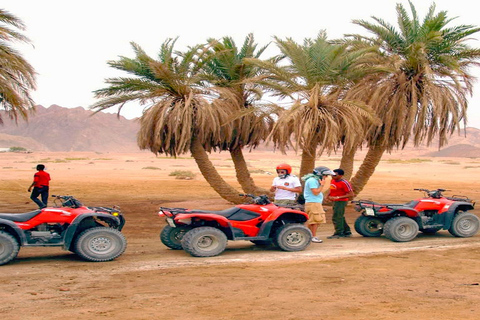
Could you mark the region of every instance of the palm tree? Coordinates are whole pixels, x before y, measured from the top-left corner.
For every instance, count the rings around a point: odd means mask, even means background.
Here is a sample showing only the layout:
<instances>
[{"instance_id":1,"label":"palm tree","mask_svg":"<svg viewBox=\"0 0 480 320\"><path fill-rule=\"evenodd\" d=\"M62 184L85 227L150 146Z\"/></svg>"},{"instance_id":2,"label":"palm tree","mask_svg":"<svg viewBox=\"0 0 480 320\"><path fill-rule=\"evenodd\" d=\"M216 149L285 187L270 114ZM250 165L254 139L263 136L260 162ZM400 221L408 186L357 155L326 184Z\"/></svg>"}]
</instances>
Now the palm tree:
<instances>
[{"instance_id":1,"label":"palm tree","mask_svg":"<svg viewBox=\"0 0 480 320\"><path fill-rule=\"evenodd\" d=\"M258 59L268 46L265 46L257 50L253 34L248 34L242 45L239 49L231 37L224 37L220 41L213 39L208 40L212 53L212 57L204 66L207 81L219 91L221 95L216 101L218 105L232 112L234 117L230 122L233 130L231 140L225 140L222 146L230 152L235 167L237 179L245 192L254 194L267 193L268 191L256 186L249 172L242 150L246 146L253 148L265 140L270 132L274 122L269 106L261 102L263 92L259 86L254 80L262 70L254 65L246 64L246 59L253 58Z\"/></svg>"},{"instance_id":2,"label":"palm tree","mask_svg":"<svg viewBox=\"0 0 480 320\"><path fill-rule=\"evenodd\" d=\"M184 53L174 51L175 40L169 39L163 43L157 60L151 59L137 44L131 43L136 56L133 60L122 56L119 61L110 61L109 66L126 72L134 76L127 78L113 78L105 80L109 87L95 91L95 96L102 99L92 106L97 112L115 106L119 106L119 113L126 102L138 101L143 105L147 105L140 119L141 126L138 136L138 143L141 149L149 149L156 154L162 153L172 156L176 156L190 151L202 174L210 185L220 196L229 201L237 203L243 201L236 190L224 181L208 158L207 152L214 151L223 140L230 138L231 129L227 123L227 119L230 115L227 111L217 106L215 102L210 103L211 98L209 91L201 85L203 80L199 73L208 57L207 50L204 46L197 46L190 48Z\"/></svg>"},{"instance_id":3,"label":"palm tree","mask_svg":"<svg viewBox=\"0 0 480 320\"><path fill-rule=\"evenodd\" d=\"M360 83L350 91L348 97L352 99L360 99L371 105L382 122L382 126L371 126L367 136L368 153L352 181L356 194L361 191L373 173L384 152L404 146L411 138L416 147L423 142L430 144L435 137L439 136L439 147L445 145L450 135L459 130L462 122L466 124L467 95L472 94L472 76L468 71L471 66L478 65L480 50L470 48L466 43L469 37L480 29L470 25L463 25L452 27L446 27L453 19L447 18L447 12L443 11L435 14L435 4L431 5L427 14L421 23L413 4L410 1L411 17L400 3L396 5L398 28L377 17L373 17L376 23L372 23L362 20L352 21L373 33L374 37L365 37L358 35L349 36L355 46L377 48L376 55L369 55L363 65L371 71Z\"/></svg>"},{"instance_id":4,"label":"palm tree","mask_svg":"<svg viewBox=\"0 0 480 320\"><path fill-rule=\"evenodd\" d=\"M26 120L28 117L28 111L35 109L34 103L30 95L30 90L35 89L35 73L34 69L21 55L21 54L10 46L8 42L19 41L29 44L30 40L18 31L26 30L23 22L15 16L3 9L0 9L0 44L0 107L4 109L11 119L17 120L19 116ZM3 122L0 114L0 124Z\"/></svg>"},{"instance_id":5,"label":"palm tree","mask_svg":"<svg viewBox=\"0 0 480 320\"><path fill-rule=\"evenodd\" d=\"M283 54L276 59L269 61L257 61L256 63L270 73L258 82L271 90L276 97L293 99L293 105L281 114L272 131L271 138L275 145L283 151L290 145L297 149L302 148L300 175L313 171L318 147L320 146L320 154L325 151L329 152L337 149L341 143L347 148L351 148L359 143L358 139L363 139L365 121L375 121L368 106L359 101L343 99L344 90L364 74L361 69L356 68L355 61L365 53L360 51L350 52L346 46L334 44L328 41L326 33L322 30L316 39L305 39L302 46L291 39L282 40L276 37L275 42ZM293 135L294 142L290 141ZM285 64L284 57L288 60Z\"/></svg>"}]
</instances>

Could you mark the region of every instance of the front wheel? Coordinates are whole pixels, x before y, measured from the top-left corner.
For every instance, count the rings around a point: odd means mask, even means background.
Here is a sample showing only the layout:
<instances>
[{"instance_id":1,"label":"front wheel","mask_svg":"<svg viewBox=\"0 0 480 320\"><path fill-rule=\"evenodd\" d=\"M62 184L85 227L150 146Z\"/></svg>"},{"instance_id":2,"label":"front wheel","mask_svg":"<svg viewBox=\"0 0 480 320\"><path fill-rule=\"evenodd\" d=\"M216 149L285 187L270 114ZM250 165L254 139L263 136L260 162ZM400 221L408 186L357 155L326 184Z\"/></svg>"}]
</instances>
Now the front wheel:
<instances>
[{"instance_id":1,"label":"front wheel","mask_svg":"<svg viewBox=\"0 0 480 320\"><path fill-rule=\"evenodd\" d=\"M183 237L181 241L183 249L187 252L196 257L209 257L218 255L224 251L226 247L227 243L227 238L224 232L216 228L212 227L199 227L191 230L186 233Z\"/></svg>"},{"instance_id":2,"label":"front wheel","mask_svg":"<svg viewBox=\"0 0 480 320\"><path fill-rule=\"evenodd\" d=\"M396 217L389 220L385 223L384 230L385 236L389 239L396 242L405 242L413 240L417 236L419 229L418 225L415 221L410 218L404 217Z\"/></svg>"},{"instance_id":3,"label":"front wheel","mask_svg":"<svg viewBox=\"0 0 480 320\"><path fill-rule=\"evenodd\" d=\"M449 228L449 232L456 237L469 237L474 236L478 232L480 223L479 218L475 215L471 213L467 212L459 212L453 219L451 227Z\"/></svg>"},{"instance_id":4,"label":"front wheel","mask_svg":"<svg viewBox=\"0 0 480 320\"><path fill-rule=\"evenodd\" d=\"M279 248L285 251L299 251L303 250L310 244L312 236L311 232L308 228L301 224L288 224L281 227L277 230L275 238L275 242Z\"/></svg>"},{"instance_id":5,"label":"front wheel","mask_svg":"<svg viewBox=\"0 0 480 320\"><path fill-rule=\"evenodd\" d=\"M8 233L3 231L0 231L0 265L6 264L7 263L14 259L18 255L19 249L20 247L18 242L15 237Z\"/></svg>"},{"instance_id":6,"label":"front wheel","mask_svg":"<svg viewBox=\"0 0 480 320\"><path fill-rule=\"evenodd\" d=\"M87 261L102 262L113 260L122 254L126 248L127 242L123 234L116 229L104 227L94 227L86 230L80 234L75 242L75 253Z\"/></svg>"},{"instance_id":7,"label":"front wheel","mask_svg":"<svg viewBox=\"0 0 480 320\"><path fill-rule=\"evenodd\" d=\"M162 243L166 246L174 250L179 250L183 249L182 246L181 241L186 232L187 232L191 229L190 228L182 227L172 227L168 225L166 225L162 230L160 234L160 238Z\"/></svg>"},{"instance_id":8,"label":"front wheel","mask_svg":"<svg viewBox=\"0 0 480 320\"><path fill-rule=\"evenodd\" d=\"M383 225L384 225L383 221L377 218L373 217L359 216L356 220L354 225L356 232L365 237L379 237L382 235L383 231Z\"/></svg>"}]
</instances>

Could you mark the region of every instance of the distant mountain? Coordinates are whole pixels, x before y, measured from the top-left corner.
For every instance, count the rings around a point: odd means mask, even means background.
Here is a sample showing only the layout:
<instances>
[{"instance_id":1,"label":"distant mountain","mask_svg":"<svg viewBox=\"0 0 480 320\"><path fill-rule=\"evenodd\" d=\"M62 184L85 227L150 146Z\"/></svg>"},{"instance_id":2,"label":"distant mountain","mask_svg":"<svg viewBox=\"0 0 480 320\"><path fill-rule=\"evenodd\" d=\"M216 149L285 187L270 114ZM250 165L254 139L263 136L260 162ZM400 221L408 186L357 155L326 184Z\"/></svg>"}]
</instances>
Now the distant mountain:
<instances>
[{"instance_id":1,"label":"distant mountain","mask_svg":"<svg viewBox=\"0 0 480 320\"><path fill-rule=\"evenodd\" d=\"M438 140L436 140L428 147L424 145L414 148L412 144L407 145L406 150L417 152L419 156L436 157L464 157L473 158L480 157L480 129L469 127L459 133L454 133L448 140L448 144L440 149L438 147Z\"/></svg>"},{"instance_id":2,"label":"distant mountain","mask_svg":"<svg viewBox=\"0 0 480 320\"><path fill-rule=\"evenodd\" d=\"M74 108L65 108L55 105L48 107L38 106L35 114L29 116L28 122L21 120L17 124L2 113L4 124L0 126L0 147L10 147L14 146L21 147L34 151L84 151L107 152L132 152L139 151L136 141L139 124L136 120L129 120L121 116L100 112L93 116L93 112L80 107Z\"/></svg>"},{"instance_id":3,"label":"distant mountain","mask_svg":"<svg viewBox=\"0 0 480 320\"><path fill-rule=\"evenodd\" d=\"M425 154L426 156L433 157L463 157L476 158L480 158L480 148L469 144L455 144L457 145L450 146L438 151Z\"/></svg>"},{"instance_id":4,"label":"distant mountain","mask_svg":"<svg viewBox=\"0 0 480 320\"><path fill-rule=\"evenodd\" d=\"M18 126L3 113L1 113L5 125L0 125L0 148L23 147L32 151L83 151L106 152L135 152L140 151L137 145L136 140L139 124L137 120L129 120L121 116L101 112L93 115L93 112L80 107L74 108L64 108L57 105L53 105L48 108L37 106L37 112L29 117L29 122L19 120ZM411 142L402 150L394 150L391 156L419 157L423 156L432 157L480 157L480 129L470 127L464 132L456 133L450 137L448 145L438 150L438 141L429 146L423 145L414 148ZM273 144L261 144L257 150L273 150ZM359 154L366 152L364 148ZM342 155L340 150L336 155Z\"/></svg>"}]
</instances>

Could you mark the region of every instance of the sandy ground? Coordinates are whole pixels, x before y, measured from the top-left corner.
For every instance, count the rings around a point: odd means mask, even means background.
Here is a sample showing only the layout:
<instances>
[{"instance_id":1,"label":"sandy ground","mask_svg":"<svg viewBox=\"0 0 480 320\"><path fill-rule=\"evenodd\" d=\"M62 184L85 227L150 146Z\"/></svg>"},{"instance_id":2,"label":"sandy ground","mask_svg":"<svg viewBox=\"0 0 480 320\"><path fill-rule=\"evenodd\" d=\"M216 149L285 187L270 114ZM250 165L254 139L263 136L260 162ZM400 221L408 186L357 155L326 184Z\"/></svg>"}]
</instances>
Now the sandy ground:
<instances>
[{"instance_id":1,"label":"sandy ground","mask_svg":"<svg viewBox=\"0 0 480 320\"><path fill-rule=\"evenodd\" d=\"M412 242L394 243L385 238L364 238L357 234L348 239L326 240L327 236L333 233L333 225L329 223L320 227L319 234L325 243L312 245L302 252L291 253L256 247L249 242L230 242L222 255L210 258L194 258L184 252L167 249L159 240L159 232L166 223L155 214L159 206L169 206L220 210L230 206L213 192L203 179L191 158L170 159L147 153L124 154L96 153L39 153L23 154L1 153L0 158L0 212L25 212L35 209L27 191L37 163L45 163L52 177L51 194L74 195L88 205L120 205L127 219L124 232L128 240L128 250L115 261L104 263L88 263L59 248L22 248L16 260L1 267L0 313L4 319L59 319L67 317L77 319L354 319L478 319L480 312L480 235L470 238L454 238L446 230L432 236L421 235ZM448 194L466 195L473 199L480 199L480 159L438 159L410 160L396 154L386 157L359 198L391 203L408 201L421 195L412 188L443 188L451 190ZM260 186L268 187L274 177L264 172L272 172L277 163L289 161L298 173L299 156L265 152L246 153L255 180ZM235 185L233 167L228 153L212 154L211 159L225 179ZM188 170L198 174L194 180L177 180L168 174L176 170ZM338 166L339 157L329 157L317 161L333 168ZM352 226L357 215L349 205L346 219Z\"/></svg>"}]
</instances>

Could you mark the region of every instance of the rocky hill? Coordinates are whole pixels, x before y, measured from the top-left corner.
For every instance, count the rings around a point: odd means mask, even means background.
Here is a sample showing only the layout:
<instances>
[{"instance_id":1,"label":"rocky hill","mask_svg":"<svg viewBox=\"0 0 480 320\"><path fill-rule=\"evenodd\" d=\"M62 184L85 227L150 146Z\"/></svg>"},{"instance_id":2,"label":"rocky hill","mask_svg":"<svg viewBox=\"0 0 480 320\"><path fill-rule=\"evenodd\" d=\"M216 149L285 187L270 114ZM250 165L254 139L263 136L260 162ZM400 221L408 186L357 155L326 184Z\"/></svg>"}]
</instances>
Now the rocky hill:
<instances>
[{"instance_id":1,"label":"rocky hill","mask_svg":"<svg viewBox=\"0 0 480 320\"><path fill-rule=\"evenodd\" d=\"M55 105L48 107L38 106L36 113L30 116L28 122L21 120L17 124L2 113L4 124L0 126L0 148L13 147L11 146L22 147L34 151L84 151L107 152L132 152L139 151L136 141L136 137L139 127L137 120L129 120L123 117L119 117L115 114L99 113L94 115L92 111L86 110L80 107L76 108L65 108Z\"/></svg>"},{"instance_id":2,"label":"rocky hill","mask_svg":"<svg viewBox=\"0 0 480 320\"><path fill-rule=\"evenodd\" d=\"M115 114L101 113L93 114L93 112L80 107L76 108L64 108L53 104L48 108L37 106L37 112L29 117L29 122L19 121L18 126L3 113L1 113L5 125L0 125L0 148L22 147L32 151L83 151L106 152L135 152L140 151L137 145L136 140L139 124L137 120L129 120L121 116L119 117ZM414 148L412 144L407 145L403 150L395 150L391 156L414 157L463 157L480 158L480 129L467 127L466 132L455 133L449 140L449 144L440 150L435 142L430 146L424 145ZM258 147L259 150L273 150L272 143Z\"/></svg>"}]
</instances>

